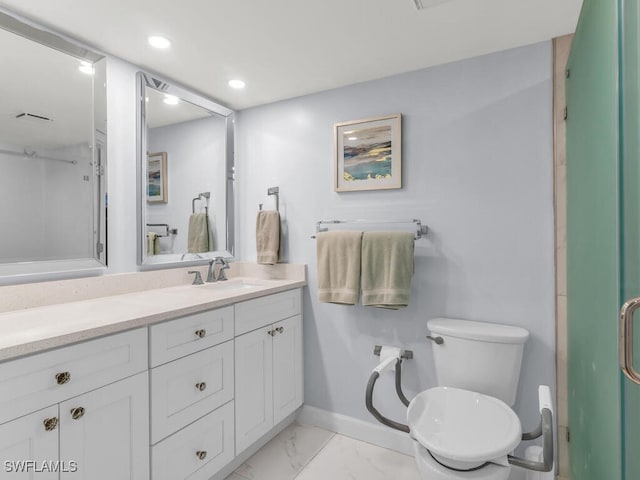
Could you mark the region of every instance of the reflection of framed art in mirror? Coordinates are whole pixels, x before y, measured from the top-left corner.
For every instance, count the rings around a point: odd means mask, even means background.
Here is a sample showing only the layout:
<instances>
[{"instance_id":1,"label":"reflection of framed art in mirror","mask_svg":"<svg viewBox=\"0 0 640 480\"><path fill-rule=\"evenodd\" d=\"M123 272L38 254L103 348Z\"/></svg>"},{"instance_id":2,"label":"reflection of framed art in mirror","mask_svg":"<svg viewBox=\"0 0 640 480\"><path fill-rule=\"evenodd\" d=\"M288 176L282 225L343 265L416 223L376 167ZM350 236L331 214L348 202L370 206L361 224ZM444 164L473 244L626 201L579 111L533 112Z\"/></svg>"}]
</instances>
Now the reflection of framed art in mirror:
<instances>
[{"instance_id":1,"label":"reflection of framed art in mirror","mask_svg":"<svg viewBox=\"0 0 640 480\"><path fill-rule=\"evenodd\" d=\"M148 175L147 182L147 203L168 203L168 192L167 187L168 183L167 174L168 176L167 165L167 152L148 153L148 167L147 171Z\"/></svg>"}]
</instances>

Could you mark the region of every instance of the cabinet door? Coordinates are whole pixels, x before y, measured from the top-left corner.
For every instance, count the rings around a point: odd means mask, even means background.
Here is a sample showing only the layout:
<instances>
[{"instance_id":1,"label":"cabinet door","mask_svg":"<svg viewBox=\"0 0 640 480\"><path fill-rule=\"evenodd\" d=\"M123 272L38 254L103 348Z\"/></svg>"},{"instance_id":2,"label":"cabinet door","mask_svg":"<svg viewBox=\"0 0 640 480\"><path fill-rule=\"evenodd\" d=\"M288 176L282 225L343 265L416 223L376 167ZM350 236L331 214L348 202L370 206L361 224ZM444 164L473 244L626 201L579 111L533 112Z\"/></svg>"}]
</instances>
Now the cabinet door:
<instances>
[{"instance_id":1,"label":"cabinet door","mask_svg":"<svg viewBox=\"0 0 640 480\"><path fill-rule=\"evenodd\" d=\"M235 339L235 381L236 423L236 456L273 427L273 404L272 339L273 327L269 326L240 336Z\"/></svg>"},{"instance_id":2,"label":"cabinet door","mask_svg":"<svg viewBox=\"0 0 640 480\"><path fill-rule=\"evenodd\" d=\"M302 345L302 317L298 315L274 324L275 334L273 338L273 382L274 424L278 423L298 408L303 402L303 368Z\"/></svg>"},{"instance_id":3,"label":"cabinet door","mask_svg":"<svg viewBox=\"0 0 640 480\"><path fill-rule=\"evenodd\" d=\"M79 470L74 473L63 473L60 480L144 480L149 478L149 440L148 373L145 372L60 403L60 459L76 460Z\"/></svg>"},{"instance_id":4,"label":"cabinet door","mask_svg":"<svg viewBox=\"0 0 640 480\"><path fill-rule=\"evenodd\" d=\"M58 460L58 435L59 429L55 421L50 421L48 431L44 424L47 419L58 419L58 406L55 405L4 424L0 426L0 458L3 462L0 466L0 479L19 479L48 480L58 479L58 469L63 466Z\"/></svg>"}]
</instances>

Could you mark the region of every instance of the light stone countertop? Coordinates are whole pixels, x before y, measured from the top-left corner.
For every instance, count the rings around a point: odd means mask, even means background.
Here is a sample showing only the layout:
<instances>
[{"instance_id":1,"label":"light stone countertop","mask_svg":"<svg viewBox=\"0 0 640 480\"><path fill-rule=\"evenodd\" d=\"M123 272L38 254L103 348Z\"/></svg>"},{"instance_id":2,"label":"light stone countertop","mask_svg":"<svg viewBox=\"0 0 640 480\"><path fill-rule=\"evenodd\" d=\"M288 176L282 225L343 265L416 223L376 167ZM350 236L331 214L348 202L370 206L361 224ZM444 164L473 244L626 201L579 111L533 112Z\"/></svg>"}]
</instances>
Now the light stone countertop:
<instances>
[{"instance_id":1,"label":"light stone countertop","mask_svg":"<svg viewBox=\"0 0 640 480\"><path fill-rule=\"evenodd\" d=\"M307 280L301 278L283 279L270 279L251 277L236 277L224 282L196 286L182 285L57 304L0 313L0 361L131 329L178 317L228 305L304 286ZM244 282L244 288L234 288Z\"/></svg>"}]
</instances>

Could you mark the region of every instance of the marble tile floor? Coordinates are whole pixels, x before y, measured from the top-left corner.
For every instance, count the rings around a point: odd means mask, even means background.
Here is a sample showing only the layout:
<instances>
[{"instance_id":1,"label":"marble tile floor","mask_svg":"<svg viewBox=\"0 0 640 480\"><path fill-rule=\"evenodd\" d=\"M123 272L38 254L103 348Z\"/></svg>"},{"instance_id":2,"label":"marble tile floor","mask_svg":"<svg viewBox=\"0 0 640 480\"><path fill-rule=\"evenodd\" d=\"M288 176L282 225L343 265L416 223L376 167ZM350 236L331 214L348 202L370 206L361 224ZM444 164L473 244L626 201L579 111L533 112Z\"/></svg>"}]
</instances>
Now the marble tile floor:
<instances>
[{"instance_id":1,"label":"marble tile floor","mask_svg":"<svg viewBox=\"0 0 640 480\"><path fill-rule=\"evenodd\" d=\"M420 480L413 458L403 454L315 427L301 425L294 423L284 430L251 457L225 480L398 480Z\"/></svg>"}]
</instances>

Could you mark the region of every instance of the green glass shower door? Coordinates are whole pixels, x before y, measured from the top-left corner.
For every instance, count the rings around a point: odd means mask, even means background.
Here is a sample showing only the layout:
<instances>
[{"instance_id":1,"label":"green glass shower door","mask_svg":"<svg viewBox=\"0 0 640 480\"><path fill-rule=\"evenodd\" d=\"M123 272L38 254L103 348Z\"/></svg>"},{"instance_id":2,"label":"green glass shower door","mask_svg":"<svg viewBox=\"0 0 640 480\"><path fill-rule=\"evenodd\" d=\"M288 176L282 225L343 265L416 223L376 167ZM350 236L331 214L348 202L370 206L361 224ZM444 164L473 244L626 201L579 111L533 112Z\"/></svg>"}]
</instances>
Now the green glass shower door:
<instances>
[{"instance_id":1,"label":"green glass shower door","mask_svg":"<svg viewBox=\"0 0 640 480\"><path fill-rule=\"evenodd\" d=\"M567 94L568 111L567 128L567 254L568 374L568 399L570 438L569 448L570 478L574 480L640 480L640 386L622 373L620 361L620 309L625 302L640 296L640 133L639 16L638 0L585 0L573 43L568 65ZM640 308L636 314L634 334L627 344L637 353L630 363L640 372Z\"/></svg>"},{"instance_id":2,"label":"green glass shower door","mask_svg":"<svg viewBox=\"0 0 640 480\"><path fill-rule=\"evenodd\" d=\"M620 256L620 292L621 302L637 301L640 306L640 94L640 77L639 73L640 59L639 33L640 21L638 0L621 0L620 5L620 31L619 35L620 63L620 159L619 182L621 191L619 220L621 233ZM634 371L640 371L640 309L634 317L629 316L626 320L632 330L628 331L622 322L620 326L620 360L623 370L631 370L621 377L621 403L622 467L625 480L640 479L640 378ZM630 368L625 369L625 355Z\"/></svg>"}]
</instances>

